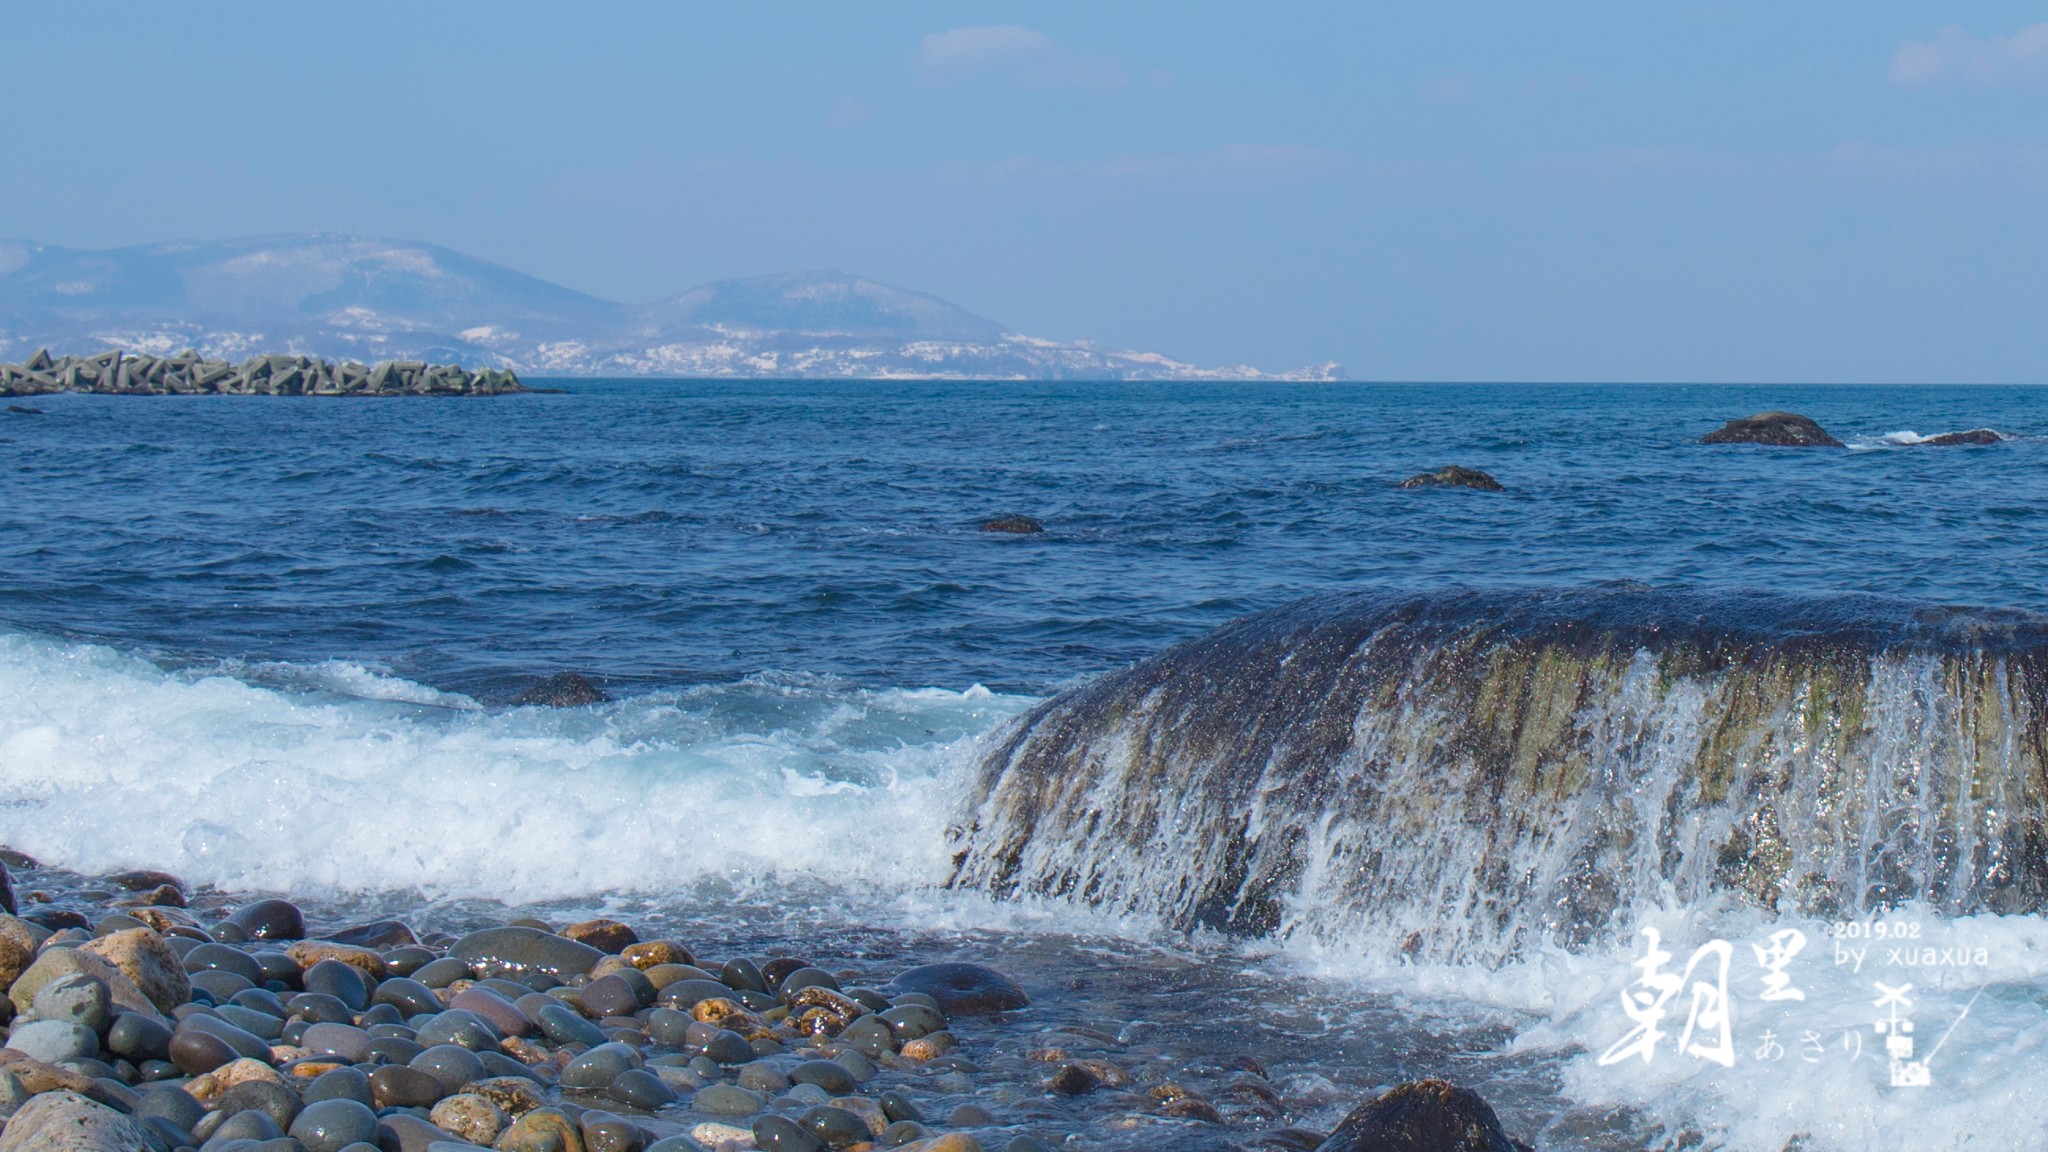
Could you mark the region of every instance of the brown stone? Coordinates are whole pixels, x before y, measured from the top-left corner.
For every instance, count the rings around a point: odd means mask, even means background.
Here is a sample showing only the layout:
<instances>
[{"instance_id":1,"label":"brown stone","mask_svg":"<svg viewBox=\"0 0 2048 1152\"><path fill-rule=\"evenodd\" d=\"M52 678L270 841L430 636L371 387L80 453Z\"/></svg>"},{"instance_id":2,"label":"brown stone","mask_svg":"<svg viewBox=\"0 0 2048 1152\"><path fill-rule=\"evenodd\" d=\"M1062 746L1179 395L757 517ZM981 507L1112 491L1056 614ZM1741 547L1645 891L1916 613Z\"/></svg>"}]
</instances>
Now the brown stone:
<instances>
[{"instance_id":1,"label":"brown stone","mask_svg":"<svg viewBox=\"0 0 2048 1152\"><path fill-rule=\"evenodd\" d=\"M185 1091L203 1104L208 1103L238 1084L254 1081L264 1081L288 1086L286 1076L274 1068L257 1060L245 1057L232 1060L208 1073L196 1077L186 1085Z\"/></svg>"},{"instance_id":2,"label":"brown stone","mask_svg":"<svg viewBox=\"0 0 2048 1152\"><path fill-rule=\"evenodd\" d=\"M75 973L91 975L107 984L114 1003L119 1008L152 1016L160 1015L157 1007L122 970L100 955L75 947L56 946L43 949L29 966L10 984L9 995L20 1015L30 1010L35 993L58 978Z\"/></svg>"},{"instance_id":3,"label":"brown stone","mask_svg":"<svg viewBox=\"0 0 2048 1152\"><path fill-rule=\"evenodd\" d=\"M0 1048L0 1070L14 1075L32 1095L55 1091L69 1091L83 1094L90 1093L95 1086L91 1079L79 1073L44 1063L16 1050Z\"/></svg>"},{"instance_id":4,"label":"brown stone","mask_svg":"<svg viewBox=\"0 0 2048 1152\"><path fill-rule=\"evenodd\" d=\"M798 991L789 1004L789 1024L805 1036L837 1036L848 1024L867 1012L859 1003L841 993L819 986L811 986Z\"/></svg>"},{"instance_id":5,"label":"brown stone","mask_svg":"<svg viewBox=\"0 0 2048 1152\"><path fill-rule=\"evenodd\" d=\"M381 956L370 949L320 940L300 940L290 945L285 951L305 971L321 961L332 959L347 964L380 981L385 978L387 972Z\"/></svg>"},{"instance_id":6,"label":"brown stone","mask_svg":"<svg viewBox=\"0 0 2048 1152\"><path fill-rule=\"evenodd\" d=\"M496 1147L500 1152L585 1152L579 1128L563 1113L553 1108L541 1108L529 1112L512 1123L499 1138Z\"/></svg>"},{"instance_id":7,"label":"brown stone","mask_svg":"<svg viewBox=\"0 0 2048 1152\"><path fill-rule=\"evenodd\" d=\"M546 1106L546 1097L539 1085L532 1081L518 1076L506 1076L477 1081L465 1086L465 1092L484 1098L512 1118L520 1117L538 1108Z\"/></svg>"},{"instance_id":8,"label":"brown stone","mask_svg":"<svg viewBox=\"0 0 2048 1152\"><path fill-rule=\"evenodd\" d=\"M905 1042L899 1051L899 1055L906 1060L921 1062L935 1058L952 1050L957 1045L954 1039L949 1033L941 1031Z\"/></svg>"},{"instance_id":9,"label":"brown stone","mask_svg":"<svg viewBox=\"0 0 2048 1152\"><path fill-rule=\"evenodd\" d=\"M661 964L694 965L694 956L686 946L671 938L634 943L625 947L621 954L626 961L638 969L645 970Z\"/></svg>"},{"instance_id":10,"label":"brown stone","mask_svg":"<svg viewBox=\"0 0 2048 1152\"><path fill-rule=\"evenodd\" d=\"M493 1102L480 1094L462 1093L445 1098L433 1106L428 1119L437 1126L473 1144L489 1148L511 1121L507 1113Z\"/></svg>"},{"instance_id":11,"label":"brown stone","mask_svg":"<svg viewBox=\"0 0 2048 1152\"><path fill-rule=\"evenodd\" d=\"M167 1014L190 998L192 986L178 956L155 929L144 927L124 930L100 937L80 946L79 950L103 957L128 977L159 1011Z\"/></svg>"},{"instance_id":12,"label":"brown stone","mask_svg":"<svg viewBox=\"0 0 2048 1152\"><path fill-rule=\"evenodd\" d=\"M27 922L10 915L0 915L0 987L9 987L35 960L37 937Z\"/></svg>"},{"instance_id":13,"label":"brown stone","mask_svg":"<svg viewBox=\"0 0 2048 1152\"><path fill-rule=\"evenodd\" d=\"M625 948L638 942L637 934L628 926L613 920L599 918L570 925L560 933L564 937L587 945L609 954L619 954Z\"/></svg>"}]
</instances>

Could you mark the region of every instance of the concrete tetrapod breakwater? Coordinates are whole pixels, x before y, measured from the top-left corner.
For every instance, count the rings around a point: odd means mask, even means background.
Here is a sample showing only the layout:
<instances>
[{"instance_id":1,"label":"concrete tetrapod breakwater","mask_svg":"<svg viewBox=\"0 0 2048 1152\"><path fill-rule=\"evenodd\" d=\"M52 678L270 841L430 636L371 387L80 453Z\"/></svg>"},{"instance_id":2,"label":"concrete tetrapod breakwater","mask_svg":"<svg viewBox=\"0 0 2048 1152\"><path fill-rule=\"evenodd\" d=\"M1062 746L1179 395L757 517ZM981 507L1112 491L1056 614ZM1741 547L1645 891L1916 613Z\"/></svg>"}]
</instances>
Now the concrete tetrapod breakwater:
<instances>
[{"instance_id":1,"label":"concrete tetrapod breakwater","mask_svg":"<svg viewBox=\"0 0 2048 1152\"><path fill-rule=\"evenodd\" d=\"M351 361L337 363L303 356L269 355L251 357L239 364L204 358L190 350L166 358L112 351L81 357L54 357L41 349L22 364L0 364L0 395L17 396L64 392L82 392L141 395L192 394L376 396L391 395L493 395L528 391L510 370L478 369L403 360L367 365Z\"/></svg>"}]
</instances>

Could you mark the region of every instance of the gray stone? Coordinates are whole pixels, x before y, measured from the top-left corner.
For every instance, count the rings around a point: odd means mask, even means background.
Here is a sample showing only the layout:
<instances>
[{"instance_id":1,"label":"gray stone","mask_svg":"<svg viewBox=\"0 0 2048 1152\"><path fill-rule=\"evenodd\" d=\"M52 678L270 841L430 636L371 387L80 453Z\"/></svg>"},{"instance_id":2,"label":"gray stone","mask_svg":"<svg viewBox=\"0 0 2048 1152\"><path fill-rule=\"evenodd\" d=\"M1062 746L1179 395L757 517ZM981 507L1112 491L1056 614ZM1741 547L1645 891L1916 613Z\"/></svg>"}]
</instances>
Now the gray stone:
<instances>
[{"instance_id":1,"label":"gray stone","mask_svg":"<svg viewBox=\"0 0 2048 1152\"><path fill-rule=\"evenodd\" d=\"M99 1037L90 1029L67 1020L19 1020L9 1031L6 1046L48 1064L91 1056L99 1050Z\"/></svg>"},{"instance_id":2,"label":"gray stone","mask_svg":"<svg viewBox=\"0 0 2048 1152\"><path fill-rule=\"evenodd\" d=\"M509 975L518 977L539 972L560 981L587 974L605 954L595 948L560 936L526 927L509 926L476 932L460 938L448 954L465 962L480 975Z\"/></svg>"},{"instance_id":3,"label":"gray stone","mask_svg":"<svg viewBox=\"0 0 2048 1152\"><path fill-rule=\"evenodd\" d=\"M709 1115L724 1116L745 1116L757 1114L767 1106L767 1099L759 1093L732 1085L712 1084L698 1091L691 1101L692 1109Z\"/></svg>"},{"instance_id":4,"label":"gray stone","mask_svg":"<svg viewBox=\"0 0 2048 1152\"><path fill-rule=\"evenodd\" d=\"M84 973L75 973L55 980L38 990L32 999L30 1015L37 1020L52 1021L66 1021L83 1026L97 1035L105 1035L112 1019L112 1003L111 994L105 982Z\"/></svg>"}]
</instances>

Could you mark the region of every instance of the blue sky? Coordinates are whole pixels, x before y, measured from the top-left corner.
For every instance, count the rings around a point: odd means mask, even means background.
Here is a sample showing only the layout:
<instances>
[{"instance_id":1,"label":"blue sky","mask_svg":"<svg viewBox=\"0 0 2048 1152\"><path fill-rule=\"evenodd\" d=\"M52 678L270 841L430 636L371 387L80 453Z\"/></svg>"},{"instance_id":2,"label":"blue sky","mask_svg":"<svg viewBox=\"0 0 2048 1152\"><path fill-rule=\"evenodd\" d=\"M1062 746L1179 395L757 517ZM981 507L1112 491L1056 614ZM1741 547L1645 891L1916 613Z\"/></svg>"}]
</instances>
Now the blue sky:
<instances>
[{"instance_id":1,"label":"blue sky","mask_svg":"<svg viewBox=\"0 0 2048 1152\"><path fill-rule=\"evenodd\" d=\"M11 5L1 17L0 235L89 247L282 231L345 231L437 242L602 296L649 300L713 278L835 267L934 293L1028 333L1277 369L1336 359L1356 378L1433 380L2048 381L2048 8L1994 1L1954 7L1864 3L828 4Z\"/></svg>"}]
</instances>

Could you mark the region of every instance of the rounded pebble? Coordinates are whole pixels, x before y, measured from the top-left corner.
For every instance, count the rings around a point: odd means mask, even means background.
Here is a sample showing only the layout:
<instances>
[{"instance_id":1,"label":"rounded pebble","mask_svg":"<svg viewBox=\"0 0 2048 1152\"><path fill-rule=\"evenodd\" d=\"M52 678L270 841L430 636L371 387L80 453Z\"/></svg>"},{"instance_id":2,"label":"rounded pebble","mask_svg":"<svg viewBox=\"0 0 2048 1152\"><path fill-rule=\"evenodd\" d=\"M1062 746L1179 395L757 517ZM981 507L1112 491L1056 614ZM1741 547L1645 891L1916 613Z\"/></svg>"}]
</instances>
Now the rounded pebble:
<instances>
[{"instance_id":1,"label":"rounded pebble","mask_svg":"<svg viewBox=\"0 0 2048 1152\"><path fill-rule=\"evenodd\" d=\"M792 1083L812 1083L832 1095L845 1095L854 1092L858 1085L853 1075L841 1065L831 1060L809 1060L798 1064L787 1072Z\"/></svg>"},{"instance_id":2,"label":"rounded pebble","mask_svg":"<svg viewBox=\"0 0 2048 1152\"><path fill-rule=\"evenodd\" d=\"M780 1116L768 1115L757 1119L752 1126L753 1139L756 1147L766 1152L818 1152L824 1145L817 1137L796 1122Z\"/></svg>"},{"instance_id":3,"label":"rounded pebble","mask_svg":"<svg viewBox=\"0 0 2048 1152\"><path fill-rule=\"evenodd\" d=\"M299 1140L309 1152L339 1152L351 1143L368 1143L375 1140L378 1126L377 1117L371 1109L355 1099L329 1098L308 1104L290 1126L289 1135Z\"/></svg>"},{"instance_id":4,"label":"rounded pebble","mask_svg":"<svg viewBox=\"0 0 2048 1152\"><path fill-rule=\"evenodd\" d=\"M618 1074L606 1091L613 1099L645 1111L654 1111L673 1103L678 1099L677 1093L655 1075L643 1069L628 1069Z\"/></svg>"},{"instance_id":5,"label":"rounded pebble","mask_svg":"<svg viewBox=\"0 0 2048 1152\"><path fill-rule=\"evenodd\" d=\"M382 1067L369 1074L369 1083L375 1107L430 1107L446 1094L440 1080L428 1072L408 1066L393 1065Z\"/></svg>"},{"instance_id":6,"label":"rounded pebble","mask_svg":"<svg viewBox=\"0 0 2048 1152\"><path fill-rule=\"evenodd\" d=\"M767 1099L759 1093L732 1085L722 1084L712 1084L697 1092L692 1100L692 1107L697 1111L716 1116L743 1116L757 1114L766 1107Z\"/></svg>"}]
</instances>

